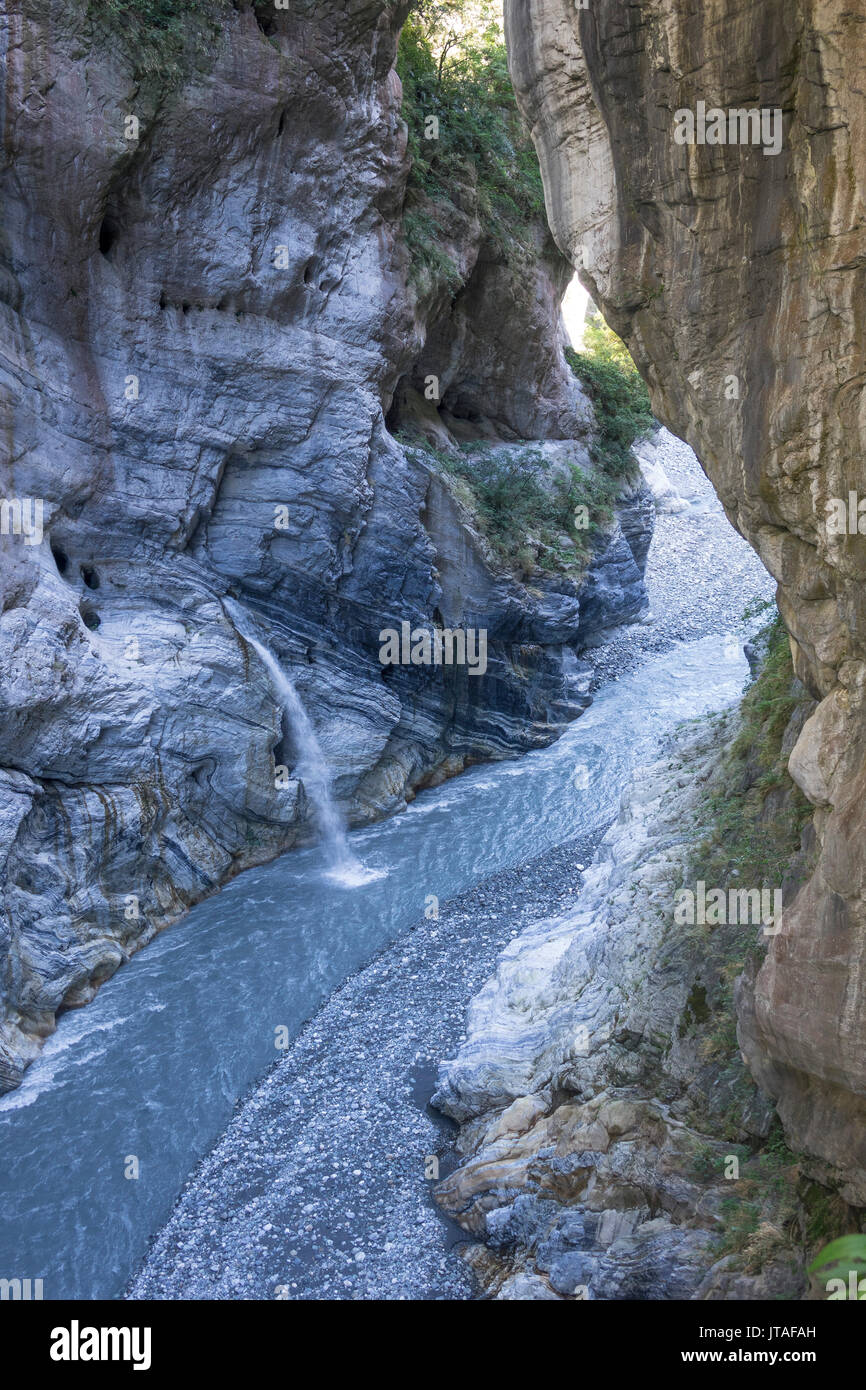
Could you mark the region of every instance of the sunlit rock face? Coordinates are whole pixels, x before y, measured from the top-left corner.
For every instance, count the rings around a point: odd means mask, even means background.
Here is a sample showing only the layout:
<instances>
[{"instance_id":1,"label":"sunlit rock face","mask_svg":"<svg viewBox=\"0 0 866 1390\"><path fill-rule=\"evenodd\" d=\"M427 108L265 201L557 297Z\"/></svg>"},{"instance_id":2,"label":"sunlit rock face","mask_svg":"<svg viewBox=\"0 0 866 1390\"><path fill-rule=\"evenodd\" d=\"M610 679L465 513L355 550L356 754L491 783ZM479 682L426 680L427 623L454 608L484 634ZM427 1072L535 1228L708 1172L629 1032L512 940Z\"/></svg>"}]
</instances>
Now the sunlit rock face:
<instances>
[{"instance_id":1,"label":"sunlit rock face","mask_svg":"<svg viewBox=\"0 0 866 1390\"><path fill-rule=\"evenodd\" d=\"M614 328L624 337L648 380L657 415L696 448L733 522L750 541L779 584L779 604L791 635L797 671L820 703L792 755L791 771L814 804L814 876L789 906L757 979L740 989L740 1039L755 1075L775 1098L792 1143L840 1167L850 1196L866 1203L866 814L866 730L864 726L866 537L827 526L829 499L866 496L864 433L866 99L862 83L866 14L840 0L748 3L620 0L505 0L512 73L540 155L553 233ZM765 129L745 125L748 143L731 143L730 111L764 111ZM702 113L707 143L698 143Z\"/></svg>"},{"instance_id":2,"label":"sunlit rock face","mask_svg":"<svg viewBox=\"0 0 866 1390\"><path fill-rule=\"evenodd\" d=\"M61 1009L84 1003L131 953L235 872L310 837L310 806L296 775L278 785L274 766L298 761L267 672L223 605L231 592L290 673L316 727L344 811L356 824L398 808L425 782L460 770L468 760L509 754L549 741L586 705L586 678L573 649L580 625L580 595L573 585L541 582L534 592L491 564L467 516L426 468L410 460L384 424L399 386L430 371L442 374L443 404L493 437L574 439L585 454L593 413L562 356L558 304L570 269L541 225L533 274L515 284L491 253L472 209L452 237L466 292L418 301L401 224L409 160L394 58L407 3L309 3L267 16L238 0L187 74L172 82L137 81L117 45L99 41L82 1L60 7L10 0L0 23L4 75L0 266L0 446L3 498L42 500L44 536L0 535L0 1088L16 1084ZM403 621L489 628L488 674L381 666L379 631ZM635 615L645 600L638 560L621 584L623 533L639 558L651 533L634 534L632 498L596 564L613 622Z\"/></svg>"}]
</instances>

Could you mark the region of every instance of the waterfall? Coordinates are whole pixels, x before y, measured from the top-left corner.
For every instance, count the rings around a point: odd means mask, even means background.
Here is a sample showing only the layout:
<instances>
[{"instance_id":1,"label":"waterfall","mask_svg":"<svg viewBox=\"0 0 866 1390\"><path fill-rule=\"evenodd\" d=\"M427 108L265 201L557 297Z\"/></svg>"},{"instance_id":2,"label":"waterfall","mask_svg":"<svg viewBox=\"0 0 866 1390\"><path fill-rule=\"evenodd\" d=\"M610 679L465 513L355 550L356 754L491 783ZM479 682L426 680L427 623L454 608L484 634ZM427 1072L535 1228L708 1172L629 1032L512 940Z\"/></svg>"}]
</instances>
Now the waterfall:
<instances>
[{"instance_id":1,"label":"waterfall","mask_svg":"<svg viewBox=\"0 0 866 1390\"><path fill-rule=\"evenodd\" d=\"M334 799L330 773L313 725L293 684L268 648L252 634L245 616L236 604L227 599L227 604L243 637L257 652L270 675L290 724L298 758L297 773L313 806L328 866L328 877L347 886L355 886L379 875L369 873L349 848L345 823Z\"/></svg>"}]
</instances>

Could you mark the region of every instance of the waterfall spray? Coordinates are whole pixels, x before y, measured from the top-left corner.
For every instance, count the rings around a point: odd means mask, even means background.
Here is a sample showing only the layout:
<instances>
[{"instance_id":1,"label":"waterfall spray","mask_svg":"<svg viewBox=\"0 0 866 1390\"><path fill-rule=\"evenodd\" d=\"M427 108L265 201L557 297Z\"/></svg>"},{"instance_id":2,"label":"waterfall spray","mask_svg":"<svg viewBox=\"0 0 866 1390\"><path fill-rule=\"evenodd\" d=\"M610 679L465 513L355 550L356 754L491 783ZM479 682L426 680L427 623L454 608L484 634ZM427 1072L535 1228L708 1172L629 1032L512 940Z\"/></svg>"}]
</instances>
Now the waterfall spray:
<instances>
[{"instance_id":1,"label":"waterfall spray","mask_svg":"<svg viewBox=\"0 0 866 1390\"><path fill-rule=\"evenodd\" d=\"M380 875L366 870L349 848L345 824L334 799L330 773L313 725L290 678L282 669L271 651L250 632L246 616L233 601L227 599L226 604L244 638L257 652L270 675L288 719L298 756L297 773L312 804L329 867L328 876L347 886L355 886Z\"/></svg>"}]
</instances>

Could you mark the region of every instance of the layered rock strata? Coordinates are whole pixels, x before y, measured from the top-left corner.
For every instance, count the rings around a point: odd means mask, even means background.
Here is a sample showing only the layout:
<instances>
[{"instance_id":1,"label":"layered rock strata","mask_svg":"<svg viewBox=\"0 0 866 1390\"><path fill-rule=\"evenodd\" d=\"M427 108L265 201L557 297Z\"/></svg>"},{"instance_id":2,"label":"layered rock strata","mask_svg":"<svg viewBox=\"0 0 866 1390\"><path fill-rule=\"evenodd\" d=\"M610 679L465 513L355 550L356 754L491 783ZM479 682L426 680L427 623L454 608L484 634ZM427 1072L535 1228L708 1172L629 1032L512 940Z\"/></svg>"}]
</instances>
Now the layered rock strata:
<instances>
[{"instance_id":1,"label":"layered rock strata","mask_svg":"<svg viewBox=\"0 0 866 1390\"><path fill-rule=\"evenodd\" d=\"M0 312L3 525L0 540L0 1089L16 1084L61 1010L83 1004L131 953L235 872L310 837L311 815L301 780L274 776L298 760L266 670L237 630L224 599L233 595L291 675L315 726L344 811L355 824L399 808L424 782L548 741L585 706L587 680L574 651L581 627L581 586L541 580L532 590L490 560L468 515L436 471L409 457L385 425L399 391L405 399L423 368L442 375L442 424L502 439L553 437L588 445L593 413L563 358L557 302L570 269L540 225L531 276L516 277L490 247L476 206L452 230L462 289L414 285L402 222L409 159L394 57L406 4L359 0L348 7L316 2L265 15L261 5L223 5L218 30L193 43L180 71L156 80L82 2L49 11L34 0L10 0L0 24L4 76ZM489 629L488 673L380 665L379 631L402 622ZM633 496L623 502L624 523L600 538L593 581L614 619L634 611L651 519L635 517ZM16 523L16 504L41 506L41 543Z\"/></svg>"}]
</instances>

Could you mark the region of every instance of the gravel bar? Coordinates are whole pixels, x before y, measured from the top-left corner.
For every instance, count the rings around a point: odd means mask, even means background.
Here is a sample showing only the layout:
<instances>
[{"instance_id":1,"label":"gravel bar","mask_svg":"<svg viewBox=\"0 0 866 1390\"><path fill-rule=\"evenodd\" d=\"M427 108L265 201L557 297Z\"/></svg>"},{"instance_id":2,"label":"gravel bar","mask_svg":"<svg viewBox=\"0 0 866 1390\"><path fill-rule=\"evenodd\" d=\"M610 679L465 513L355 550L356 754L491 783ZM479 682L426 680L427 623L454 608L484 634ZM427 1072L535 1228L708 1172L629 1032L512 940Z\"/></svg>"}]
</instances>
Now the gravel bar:
<instances>
[{"instance_id":1,"label":"gravel bar","mask_svg":"<svg viewBox=\"0 0 866 1390\"><path fill-rule=\"evenodd\" d=\"M650 657L670 649L677 642L694 641L711 634L744 631L743 610L757 599L773 600L777 586L751 547L731 525L692 448L663 428L655 442L655 456L685 506L679 513L658 513L646 571L650 608L648 620L616 631L607 641L582 656L595 668L592 691L633 671Z\"/></svg>"}]
</instances>

